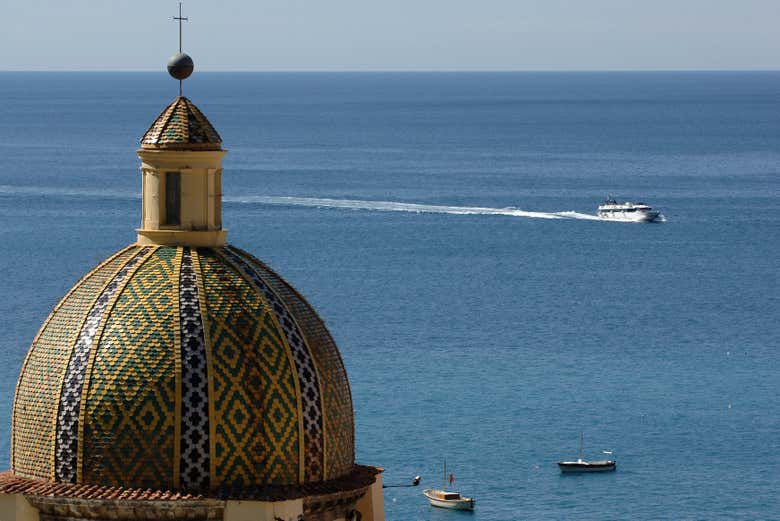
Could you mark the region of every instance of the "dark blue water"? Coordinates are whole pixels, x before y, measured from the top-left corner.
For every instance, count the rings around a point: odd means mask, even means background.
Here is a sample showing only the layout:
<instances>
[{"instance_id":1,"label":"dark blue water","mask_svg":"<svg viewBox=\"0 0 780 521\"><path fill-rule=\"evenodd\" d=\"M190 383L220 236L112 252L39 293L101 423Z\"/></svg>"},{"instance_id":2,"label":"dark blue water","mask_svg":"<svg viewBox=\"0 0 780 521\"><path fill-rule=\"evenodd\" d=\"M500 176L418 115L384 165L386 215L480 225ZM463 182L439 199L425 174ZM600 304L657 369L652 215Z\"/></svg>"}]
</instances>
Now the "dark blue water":
<instances>
[{"instance_id":1,"label":"dark blue water","mask_svg":"<svg viewBox=\"0 0 780 521\"><path fill-rule=\"evenodd\" d=\"M396 484L421 473L424 486L437 485L445 456L462 492L477 497L477 512L468 516L429 508L418 489L387 489L386 510L389 520L642 519L780 519L780 380L778 276L780 222L780 73L673 73L481 74L197 74L185 89L221 132L226 146L224 218L231 242L258 254L290 280L319 308L341 348L353 387L359 462L385 466L385 483ZM177 91L165 74L4 74L0 74L0 357L0 453L7 454L12 393L24 354L43 319L72 284L93 265L132 240L139 220L137 139ZM639 198L663 209L667 222L647 226L587 220L606 192L623 199ZM620 469L611 475L560 477L555 461L576 456L580 430L585 432L586 457L613 449ZM440 206L524 210L496 215ZM398 202L425 205L416 212Z\"/></svg>"}]
</instances>

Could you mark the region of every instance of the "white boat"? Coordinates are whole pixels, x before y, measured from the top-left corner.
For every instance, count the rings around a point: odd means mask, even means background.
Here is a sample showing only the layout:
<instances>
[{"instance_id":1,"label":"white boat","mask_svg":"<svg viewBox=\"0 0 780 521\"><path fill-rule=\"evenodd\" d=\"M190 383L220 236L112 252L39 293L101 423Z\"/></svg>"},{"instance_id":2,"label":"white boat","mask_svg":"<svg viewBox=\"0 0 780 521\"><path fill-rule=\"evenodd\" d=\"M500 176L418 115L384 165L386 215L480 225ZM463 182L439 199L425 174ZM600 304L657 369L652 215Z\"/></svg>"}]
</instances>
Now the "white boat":
<instances>
[{"instance_id":1,"label":"white boat","mask_svg":"<svg viewBox=\"0 0 780 521\"><path fill-rule=\"evenodd\" d=\"M436 507L459 510L474 510L475 502L474 498L463 497L458 491L446 491L446 485L447 481L446 460L444 466L444 484L443 489L439 490L433 489L424 489L423 493L431 505ZM450 484L453 480L451 474L450 476Z\"/></svg>"},{"instance_id":2,"label":"white boat","mask_svg":"<svg viewBox=\"0 0 780 521\"><path fill-rule=\"evenodd\" d=\"M583 435L581 432L580 441L580 449L578 461L562 461L558 462L559 469L563 474L574 473L608 472L616 470L616 460L601 460L589 461L583 460ZM608 451L603 451L607 454L612 454Z\"/></svg>"},{"instance_id":3,"label":"white boat","mask_svg":"<svg viewBox=\"0 0 780 521\"><path fill-rule=\"evenodd\" d=\"M599 205L597 215L604 220L628 222L651 222L657 219L661 213L657 210L655 210L647 204L639 202L635 203L629 202L625 202L619 203L611 198L607 198L603 204Z\"/></svg>"},{"instance_id":4,"label":"white boat","mask_svg":"<svg viewBox=\"0 0 780 521\"><path fill-rule=\"evenodd\" d=\"M458 492L454 492L443 490L426 489L422 492L426 497L431 505L436 507L460 510L473 510L475 502L473 498L464 497Z\"/></svg>"}]
</instances>

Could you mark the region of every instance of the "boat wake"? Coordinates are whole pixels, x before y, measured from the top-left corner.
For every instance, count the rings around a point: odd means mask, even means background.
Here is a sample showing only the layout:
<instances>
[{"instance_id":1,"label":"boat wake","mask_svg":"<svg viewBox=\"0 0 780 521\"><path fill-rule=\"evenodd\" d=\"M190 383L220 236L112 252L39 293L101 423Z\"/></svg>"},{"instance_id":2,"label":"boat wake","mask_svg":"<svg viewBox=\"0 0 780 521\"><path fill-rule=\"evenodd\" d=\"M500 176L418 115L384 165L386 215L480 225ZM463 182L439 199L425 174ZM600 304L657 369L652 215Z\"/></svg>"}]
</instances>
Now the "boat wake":
<instances>
[{"instance_id":1,"label":"boat wake","mask_svg":"<svg viewBox=\"0 0 780 521\"><path fill-rule=\"evenodd\" d=\"M69 197L99 199L141 199L141 195L137 193L129 192L106 190L89 190L52 187L24 186L0 185L0 196L5 195L15 195L29 197Z\"/></svg>"},{"instance_id":2,"label":"boat wake","mask_svg":"<svg viewBox=\"0 0 780 521\"><path fill-rule=\"evenodd\" d=\"M368 211L402 212L424 214L477 215L489 215L543 219L560 219L601 220L598 216L572 211L548 212L529 211L511 207L502 208L438 205L384 201L282 196L224 196L223 201L227 203L279 206L305 207ZM128 192L105 190L85 190L50 187L23 187L7 185L0 185L0 195L94 198L140 200L140 194Z\"/></svg>"},{"instance_id":3,"label":"boat wake","mask_svg":"<svg viewBox=\"0 0 780 521\"><path fill-rule=\"evenodd\" d=\"M297 197L269 196L243 196L241 197L224 197L225 202L233 203L311 207L371 211L378 211L462 215L494 215L546 219L573 219L600 220L597 216L570 211L554 212L538 212L524 210L512 207L500 208L438 205L383 201Z\"/></svg>"}]
</instances>

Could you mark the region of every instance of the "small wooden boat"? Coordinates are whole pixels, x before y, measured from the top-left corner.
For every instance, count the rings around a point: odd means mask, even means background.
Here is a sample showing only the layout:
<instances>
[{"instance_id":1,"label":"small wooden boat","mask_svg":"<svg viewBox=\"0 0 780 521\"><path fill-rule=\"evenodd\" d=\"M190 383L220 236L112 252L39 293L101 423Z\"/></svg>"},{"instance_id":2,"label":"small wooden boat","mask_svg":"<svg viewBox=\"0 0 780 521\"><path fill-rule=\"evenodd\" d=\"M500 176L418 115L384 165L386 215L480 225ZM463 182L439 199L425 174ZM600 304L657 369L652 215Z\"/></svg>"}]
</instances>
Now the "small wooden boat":
<instances>
[{"instance_id":1,"label":"small wooden boat","mask_svg":"<svg viewBox=\"0 0 780 521\"><path fill-rule=\"evenodd\" d=\"M473 498L468 498L464 497L458 492L454 492L443 490L426 489L422 492L426 497L431 505L436 507L460 510L473 510L475 502Z\"/></svg>"},{"instance_id":2,"label":"small wooden boat","mask_svg":"<svg viewBox=\"0 0 780 521\"><path fill-rule=\"evenodd\" d=\"M423 493L431 505L436 507L460 510L474 510L475 502L474 498L463 497L459 492L446 490L447 479L446 460L444 461L444 484L443 489L439 490L433 489L424 489ZM449 477L450 485L454 481L453 477L451 473Z\"/></svg>"},{"instance_id":3,"label":"small wooden boat","mask_svg":"<svg viewBox=\"0 0 780 521\"><path fill-rule=\"evenodd\" d=\"M580 443L580 449L578 461L562 461L558 462L559 469L565 474L572 473L607 472L616 470L616 460L605 460L587 461L583 460L583 435L581 432ZM606 453L611 454L611 452L605 452Z\"/></svg>"}]
</instances>

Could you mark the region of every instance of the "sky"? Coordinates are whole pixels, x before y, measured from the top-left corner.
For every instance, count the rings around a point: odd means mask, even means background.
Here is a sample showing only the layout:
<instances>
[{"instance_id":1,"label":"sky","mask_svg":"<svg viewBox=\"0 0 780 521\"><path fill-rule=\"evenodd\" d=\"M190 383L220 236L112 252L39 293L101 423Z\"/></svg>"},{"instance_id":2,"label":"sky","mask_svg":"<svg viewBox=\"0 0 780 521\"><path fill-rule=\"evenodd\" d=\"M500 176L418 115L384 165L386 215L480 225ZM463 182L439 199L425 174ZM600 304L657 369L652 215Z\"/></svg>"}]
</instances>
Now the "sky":
<instances>
[{"instance_id":1,"label":"sky","mask_svg":"<svg viewBox=\"0 0 780 521\"><path fill-rule=\"evenodd\" d=\"M263 71L314 70L679 70L780 69L780 0L395 0L391 1L361 0L184 0L184 50L192 56L198 70ZM163 0L0 0L0 70L159 70L178 48L178 29L172 17L178 10L178 2Z\"/></svg>"}]
</instances>

